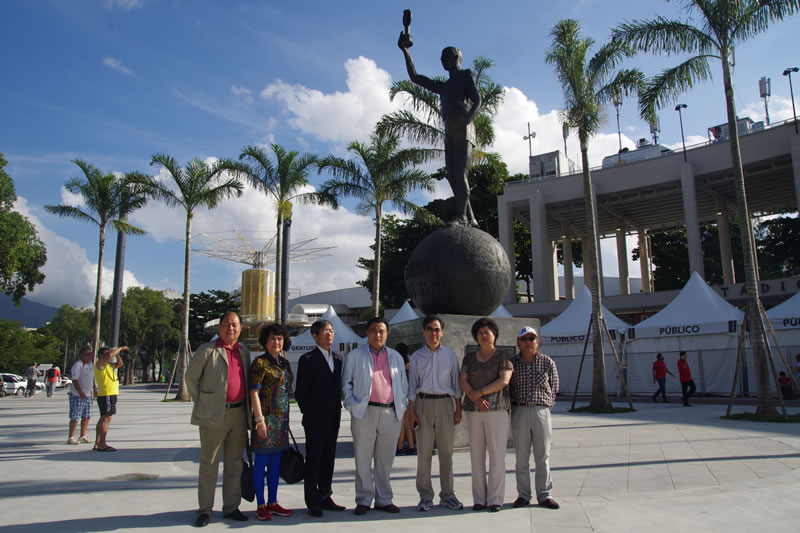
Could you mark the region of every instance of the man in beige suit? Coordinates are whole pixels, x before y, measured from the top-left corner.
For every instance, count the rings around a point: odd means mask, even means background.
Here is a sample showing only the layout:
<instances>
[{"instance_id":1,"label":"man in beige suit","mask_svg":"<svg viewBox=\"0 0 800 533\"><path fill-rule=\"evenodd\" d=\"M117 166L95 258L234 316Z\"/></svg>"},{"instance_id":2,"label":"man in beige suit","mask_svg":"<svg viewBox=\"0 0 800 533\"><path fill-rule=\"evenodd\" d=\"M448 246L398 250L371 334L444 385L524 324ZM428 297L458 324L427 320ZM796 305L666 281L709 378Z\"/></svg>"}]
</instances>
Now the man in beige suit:
<instances>
[{"instance_id":1,"label":"man in beige suit","mask_svg":"<svg viewBox=\"0 0 800 533\"><path fill-rule=\"evenodd\" d=\"M218 474L220 455L224 451L223 478L223 516L231 520L246 521L247 517L238 509L241 499L242 454L245 447L250 419L247 378L250 365L250 352L237 342L241 329L240 316L234 312L227 312L221 317L219 327L219 338L200 346L189 363L186 373L186 385L194 401L191 424L199 426L200 444L198 487L198 507L195 526L202 527L208 524L212 510Z\"/></svg>"}]
</instances>

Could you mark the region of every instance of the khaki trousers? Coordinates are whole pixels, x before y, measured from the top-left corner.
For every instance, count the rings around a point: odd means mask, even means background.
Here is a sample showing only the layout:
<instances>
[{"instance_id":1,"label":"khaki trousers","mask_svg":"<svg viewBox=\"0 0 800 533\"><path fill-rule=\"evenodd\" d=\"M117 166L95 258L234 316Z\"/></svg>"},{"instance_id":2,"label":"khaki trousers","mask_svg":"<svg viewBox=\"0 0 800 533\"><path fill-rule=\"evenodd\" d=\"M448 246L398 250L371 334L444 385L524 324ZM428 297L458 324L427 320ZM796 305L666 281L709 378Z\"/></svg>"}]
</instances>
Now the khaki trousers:
<instances>
[{"instance_id":1,"label":"khaki trousers","mask_svg":"<svg viewBox=\"0 0 800 533\"><path fill-rule=\"evenodd\" d=\"M198 485L198 514L206 513L211 514L214 502L221 453L224 453L223 464L223 513L227 514L237 509L241 500L242 455L246 444L247 432L246 410L244 404L237 408L225 409L222 423L216 427L199 427L200 451Z\"/></svg>"},{"instance_id":2,"label":"khaki trousers","mask_svg":"<svg viewBox=\"0 0 800 533\"><path fill-rule=\"evenodd\" d=\"M507 447L510 422L508 411L502 411L478 412L470 411L466 412L470 445L470 454L472 474L472 485L473 503L486 506L503 504L505 488L505 455ZM486 458L487 450L489 459L488 484L487 481Z\"/></svg>"},{"instance_id":3,"label":"khaki trousers","mask_svg":"<svg viewBox=\"0 0 800 533\"><path fill-rule=\"evenodd\" d=\"M370 506L374 497L376 506L384 506L392 503L393 494L390 482L390 475L395 456L396 442L399 435L401 423L397 418L394 407L387 408L368 406L364 416L360 419L353 417L351 421L351 431L353 439L356 473L356 504Z\"/></svg>"},{"instance_id":4,"label":"khaki trousers","mask_svg":"<svg viewBox=\"0 0 800 533\"><path fill-rule=\"evenodd\" d=\"M516 454L515 474L518 496L527 500L532 499L530 476L530 454L533 447L535 469L535 479L536 499L539 503L550 498L553 486L550 471L549 459L552 433L550 408L543 406L512 406L511 417L511 428Z\"/></svg>"},{"instance_id":5,"label":"khaki trousers","mask_svg":"<svg viewBox=\"0 0 800 533\"><path fill-rule=\"evenodd\" d=\"M454 422L455 403L453 398L430 399L417 397L415 401L415 412L420 422L419 426L416 431L418 456L416 480L416 486L421 499L433 500L434 493L431 476L432 456L435 441L438 450L438 454L441 490L439 494L441 500L454 494L454 482L452 457L453 453L455 427Z\"/></svg>"}]
</instances>

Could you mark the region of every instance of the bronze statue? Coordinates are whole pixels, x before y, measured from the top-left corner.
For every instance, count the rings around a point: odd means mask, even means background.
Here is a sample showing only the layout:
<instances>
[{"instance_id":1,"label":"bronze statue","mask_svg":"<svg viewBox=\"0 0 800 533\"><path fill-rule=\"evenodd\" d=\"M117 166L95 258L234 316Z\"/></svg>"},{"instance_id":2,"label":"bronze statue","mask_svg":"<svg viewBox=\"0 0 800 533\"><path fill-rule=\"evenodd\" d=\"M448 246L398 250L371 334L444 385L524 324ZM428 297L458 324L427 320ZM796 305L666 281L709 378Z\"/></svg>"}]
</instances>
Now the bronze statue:
<instances>
[{"instance_id":1,"label":"bronze statue","mask_svg":"<svg viewBox=\"0 0 800 533\"><path fill-rule=\"evenodd\" d=\"M456 202L456 215L453 222L476 226L478 225L472 211L469 196L468 172L471 165L473 147L475 146L475 131L472 123L480 108L481 101L472 70L461 68L462 55L457 47L447 47L442 51L441 60L443 67L449 74L449 79L445 81L436 80L417 73L409 49L413 43L408 30L411 20L411 11L405 9L403 19L405 31L400 34L398 45L403 52L409 77L412 82L430 91L439 95L442 115L445 126L444 147L447 179L451 186Z\"/></svg>"}]
</instances>

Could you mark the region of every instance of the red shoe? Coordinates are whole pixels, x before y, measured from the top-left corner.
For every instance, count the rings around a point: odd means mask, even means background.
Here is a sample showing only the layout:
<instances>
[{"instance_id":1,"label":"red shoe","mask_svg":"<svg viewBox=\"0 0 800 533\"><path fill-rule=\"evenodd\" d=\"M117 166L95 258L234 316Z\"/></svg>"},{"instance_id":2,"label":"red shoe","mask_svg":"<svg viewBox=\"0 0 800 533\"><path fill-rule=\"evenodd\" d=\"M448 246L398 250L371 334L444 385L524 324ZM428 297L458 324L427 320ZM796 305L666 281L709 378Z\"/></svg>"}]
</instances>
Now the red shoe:
<instances>
[{"instance_id":1,"label":"red shoe","mask_svg":"<svg viewBox=\"0 0 800 533\"><path fill-rule=\"evenodd\" d=\"M267 505L259 505L257 508L256 516L258 520L265 521L269 521L272 517Z\"/></svg>"},{"instance_id":2,"label":"red shoe","mask_svg":"<svg viewBox=\"0 0 800 533\"><path fill-rule=\"evenodd\" d=\"M293 512L280 506L278 502L270 503L267 506L269 513L282 517L287 517L292 516Z\"/></svg>"}]
</instances>

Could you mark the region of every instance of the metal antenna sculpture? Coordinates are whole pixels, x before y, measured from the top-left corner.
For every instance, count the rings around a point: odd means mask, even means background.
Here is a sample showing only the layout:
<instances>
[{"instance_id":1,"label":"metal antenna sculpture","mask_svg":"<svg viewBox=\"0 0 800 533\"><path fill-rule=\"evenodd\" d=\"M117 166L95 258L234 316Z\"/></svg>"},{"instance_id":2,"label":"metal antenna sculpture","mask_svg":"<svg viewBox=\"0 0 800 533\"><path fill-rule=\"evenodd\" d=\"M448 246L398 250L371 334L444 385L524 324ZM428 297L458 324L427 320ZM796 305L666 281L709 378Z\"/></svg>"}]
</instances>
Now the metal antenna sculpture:
<instances>
[{"instance_id":1,"label":"metal antenna sculpture","mask_svg":"<svg viewBox=\"0 0 800 533\"><path fill-rule=\"evenodd\" d=\"M229 231L219 232L201 232L195 238L196 245L192 247L194 251L216 258L248 265L255 269L263 269L275 263L275 249L276 233L258 231L250 232L243 232L237 229ZM289 261L293 263L300 263L331 255L330 251L336 247L313 247L308 245L318 239L313 238L292 243L289 250ZM255 243L264 242L265 237L267 241L259 248Z\"/></svg>"}]
</instances>

